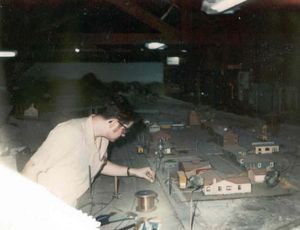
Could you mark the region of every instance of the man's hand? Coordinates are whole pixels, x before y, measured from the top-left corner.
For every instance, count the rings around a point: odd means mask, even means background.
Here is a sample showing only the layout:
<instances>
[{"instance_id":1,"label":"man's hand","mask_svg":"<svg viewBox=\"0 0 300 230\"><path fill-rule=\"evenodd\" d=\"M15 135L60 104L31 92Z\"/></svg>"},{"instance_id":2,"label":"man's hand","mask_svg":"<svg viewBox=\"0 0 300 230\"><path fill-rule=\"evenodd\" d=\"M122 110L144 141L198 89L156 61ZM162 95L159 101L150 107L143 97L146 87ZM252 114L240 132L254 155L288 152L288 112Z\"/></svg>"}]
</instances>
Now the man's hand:
<instances>
[{"instance_id":1,"label":"man's hand","mask_svg":"<svg viewBox=\"0 0 300 230\"><path fill-rule=\"evenodd\" d=\"M147 180L152 183L153 182L155 181L155 173L150 167L146 167L144 168L131 168L130 171L130 175L136 176L142 178L146 179Z\"/></svg>"}]
</instances>

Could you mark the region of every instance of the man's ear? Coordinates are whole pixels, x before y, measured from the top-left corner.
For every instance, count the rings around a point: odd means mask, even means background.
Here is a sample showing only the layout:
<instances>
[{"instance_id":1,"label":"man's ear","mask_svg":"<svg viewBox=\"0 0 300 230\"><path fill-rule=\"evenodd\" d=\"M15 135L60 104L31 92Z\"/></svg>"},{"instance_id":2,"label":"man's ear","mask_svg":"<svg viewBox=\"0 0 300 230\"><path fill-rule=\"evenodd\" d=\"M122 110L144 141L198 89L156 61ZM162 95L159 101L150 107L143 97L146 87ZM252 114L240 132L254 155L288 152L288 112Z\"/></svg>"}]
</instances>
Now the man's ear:
<instances>
[{"instance_id":1,"label":"man's ear","mask_svg":"<svg viewBox=\"0 0 300 230\"><path fill-rule=\"evenodd\" d=\"M110 127L113 127L114 125L117 121L117 119L112 119L114 118L110 119L106 122L108 122Z\"/></svg>"}]
</instances>

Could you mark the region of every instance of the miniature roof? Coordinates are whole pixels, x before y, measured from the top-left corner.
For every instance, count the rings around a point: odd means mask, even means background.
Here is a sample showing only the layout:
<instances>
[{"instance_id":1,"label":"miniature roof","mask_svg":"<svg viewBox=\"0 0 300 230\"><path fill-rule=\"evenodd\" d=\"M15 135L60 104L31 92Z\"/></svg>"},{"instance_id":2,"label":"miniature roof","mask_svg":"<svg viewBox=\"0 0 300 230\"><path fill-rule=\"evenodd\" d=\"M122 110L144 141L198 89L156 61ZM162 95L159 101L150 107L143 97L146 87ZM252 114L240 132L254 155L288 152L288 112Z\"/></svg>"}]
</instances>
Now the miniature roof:
<instances>
[{"instance_id":1,"label":"miniature roof","mask_svg":"<svg viewBox=\"0 0 300 230\"><path fill-rule=\"evenodd\" d=\"M209 170L202 173L204 174L201 174L201 178L202 176L204 180L204 185L212 185L215 178L216 182L218 182L224 180L224 177L219 171L215 170Z\"/></svg>"},{"instance_id":2,"label":"miniature roof","mask_svg":"<svg viewBox=\"0 0 300 230\"><path fill-rule=\"evenodd\" d=\"M238 162L241 159L243 159L245 163L262 162L275 162L275 159L271 158L273 157L265 154L261 155L253 154L248 154L243 156L239 155L237 156Z\"/></svg>"},{"instance_id":3,"label":"miniature roof","mask_svg":"<svg viewBox=\"0 0 300 230\"><path fill-rule=\"evenodd\" d=\"M251 169L248 171L252 171L254 175L266 175L266 169Z\"/></svg>"},{"instance_id":4,"label":"miniature roof","mask_svg":"<svg viewBox=\"0 0 300 230\"><path fill-rule=\"evenodd\" d=\"M275 142L271 141L269 142L254 142L253 141L252 146L256 147L257 146L265 146L276 145Z\"/></svg>"},{"instance_id":5,"label":"miniature roof","mask_svg":"<svg viewBox=\"0 0 300 230\"><path fill-rule=\"evenodd\" d=\"M226 178L225 180L229 181L236 184L246 184L250 183L250 181L248 177L242 176L238 176L236 177Z\"/></svg>"},{"instance_id":6,"label":"miniature roof","mask_svg":"<svg viewBox=\"0 0 300 230\"><path fill-rule=\"evenodd\" d=\"M182 166L184 170L185 171L189 171L199 169L207 168L211 168L210 162L208 161L201 161L197 159L198 160L186 161L181 162Z\"/></svg>"}]
</instances>

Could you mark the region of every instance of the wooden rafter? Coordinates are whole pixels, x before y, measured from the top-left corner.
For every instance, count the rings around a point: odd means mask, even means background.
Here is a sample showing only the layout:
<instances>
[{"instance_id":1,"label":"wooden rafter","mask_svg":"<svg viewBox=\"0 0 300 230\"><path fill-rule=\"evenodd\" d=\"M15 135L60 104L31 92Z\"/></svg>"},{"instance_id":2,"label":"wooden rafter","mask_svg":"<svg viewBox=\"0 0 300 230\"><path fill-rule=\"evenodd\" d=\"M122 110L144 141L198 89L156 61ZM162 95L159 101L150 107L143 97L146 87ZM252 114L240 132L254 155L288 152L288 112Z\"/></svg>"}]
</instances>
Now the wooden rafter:
<instances>
[{"instance_id":1,"label":"wooden rafter","mask_svg":"<svg viewBox=\"0 0 300 230\"><path fill-rule=\"evenodd\" d=\"M159 40L160 41L165 42L169 44L177 44L179 41L176 39L170 38L158 33L95 33L83 33L74 35L72 35L78 37L83 44L87 47L91 47L97 45L117 45L121 44L122 45L143 44L147 41Z\"/></svg>"},{"instance_id":2,"label":"wooden rafter","mask_svg":"<svg viewBox=\"0 0 300 230\"><path fill-rule=\"evenodd\" d=\"M221 44L221 43L234 45L235 44L239 44L240 40L238 34L229 34L225 37L221 34L217 34L208 36L202 32L195 32L192 38L187 41L181 41L162 36L161 34L149 33L115 33L110 34L106 33L88 33L74 34L80 41L86 48L92 48L98 45L143 45L147 41L159 40L170 45L183 44L207 45L210 44ZM69 41L69 46L72 41ZM70 38L73 36L69 34Z\"/></svg>"},{"instance_id":3,"label":"wooden rafter","mask_svg":"<svg viewBox=\"0 0 300 230\"><path fill-rule=\"evenodd\" d=\"M175 38L179 40L179 34L177 30L173 27L166 23L162 21L157 17L147 11L141 7L133 1L129 0L125 1L115 0L105 0L108 2L114 5L120 9L128 14L133 16L138 19L152 28L158 30L165 37Z\"/></svg>"}]
</instances>

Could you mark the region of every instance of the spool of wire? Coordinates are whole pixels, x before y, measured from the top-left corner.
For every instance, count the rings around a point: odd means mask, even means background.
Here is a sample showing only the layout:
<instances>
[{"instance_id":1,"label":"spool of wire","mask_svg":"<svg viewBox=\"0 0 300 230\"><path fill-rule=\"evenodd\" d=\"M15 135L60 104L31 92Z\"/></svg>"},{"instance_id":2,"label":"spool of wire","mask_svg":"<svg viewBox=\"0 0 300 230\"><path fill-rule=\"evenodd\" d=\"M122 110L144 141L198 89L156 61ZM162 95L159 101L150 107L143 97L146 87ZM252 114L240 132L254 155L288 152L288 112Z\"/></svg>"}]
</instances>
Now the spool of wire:
<instances>
[{"instance_id":1,"label":"spool of wire","mask_svg":"<svg viewBox=\"0 0 300 230\"><path fill-rule=\"evenodd\" d=\"M135 195L137 199L137 204L136 210L140 212L148 212L152 211L156 209L155 202L155 201L157 198L157 193L151 190L143 190L135 193Z\"/></svg>"}]
</instances>

